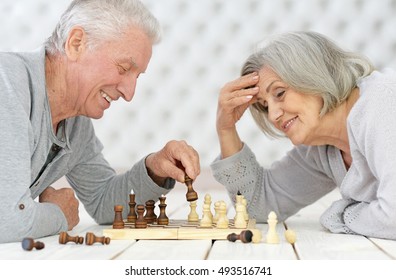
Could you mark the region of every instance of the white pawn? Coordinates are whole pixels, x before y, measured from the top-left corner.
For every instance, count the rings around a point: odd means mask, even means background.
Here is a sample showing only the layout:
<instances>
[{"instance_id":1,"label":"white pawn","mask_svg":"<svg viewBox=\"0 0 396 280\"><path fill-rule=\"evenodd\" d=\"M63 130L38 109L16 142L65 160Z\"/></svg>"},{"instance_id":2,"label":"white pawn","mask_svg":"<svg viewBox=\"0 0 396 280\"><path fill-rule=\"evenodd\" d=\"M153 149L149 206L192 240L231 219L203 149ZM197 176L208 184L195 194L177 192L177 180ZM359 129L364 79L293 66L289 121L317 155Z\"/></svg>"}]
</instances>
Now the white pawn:
<instances>
[{"instance_id":1,"label":"white pawn","mask_svg":"<svg viewBox=\"0 0 396 280\"><path fill-rule=\"evenodd\" d=\"M210 215L209 216L210 210L209 206L208 204L204 204L203 207L203 214L200 222L200 226L203 227L212 227L212 219Z\"/></svg>"},{"instance_id":2,"label":"white pawn","mask_svg":"<svg viewBox=\"0 0 396 280\"><path fill-rule=\"evenodd\" d=\"M228 218L226 214L227 211L225 202L221 201L220 203L219 210L219 218L216 224L217 229L218 228L225 229L229 227L229 222Z\"/></svg>"},{"instance_id":3,"label":"white pawn","mask_svg":"<svg viewBox=\"0 0 396 280\"><path fill-rule=\"evenodd\" d=\"M208 215L209 215L211 219L213 219L213 215L211 211L211 202L212 202L210 194L206 194L204 198L204 204L207 204L209 207L209 211Z\"/></svg>"},{"instance_id":4,"label":"white pawn","mask_svg":"<svg viewBox=\"0 0 396 280\"><path fill-rule=\"evenodd\" d=\"M198 222L199 220L199 216L196 211L197 206L197 202L195 201L191 201L190 204L190 208L191 208L190 212L188 216L188 221L191 222Z\"/></svg>"},{"instance_id":5,"label":"white pawn","mask_svg":"<svg viewBox=\"0 0 396 280\"><path fill-rule=\"evenodd\" d=\"M271 244L275 244L279 243L279 237L276 231L276 227L278 220L277 221L277 216L275 212L271 211L268 216L267 222L269 227L266 237L266 239L267 243Z\"/></svg>"},{"instance_id":6,"label":"white pawn","mask_svg":"<svg viewBox=\"0 0 396 280\"><path fill-rule=\"evenodd\" d=\"M214 203L215 216L214 214L213 219L213 223L217 223L217 222L219 218L219 213L220 201L218 201Z\"/></svg>"},{"instance_id":7,"label":"white pawn","mask_svg":"<svg viewBox=\"0 0 396 280\"><path fill-rule=\"evenodd\" d=\"M247 221L245 220L244 213L244 205L240 203L236 205L236 214L234 220L234 224L235 228L242 229L246 228L247 226Z\"/></svg>"}]
</instances>

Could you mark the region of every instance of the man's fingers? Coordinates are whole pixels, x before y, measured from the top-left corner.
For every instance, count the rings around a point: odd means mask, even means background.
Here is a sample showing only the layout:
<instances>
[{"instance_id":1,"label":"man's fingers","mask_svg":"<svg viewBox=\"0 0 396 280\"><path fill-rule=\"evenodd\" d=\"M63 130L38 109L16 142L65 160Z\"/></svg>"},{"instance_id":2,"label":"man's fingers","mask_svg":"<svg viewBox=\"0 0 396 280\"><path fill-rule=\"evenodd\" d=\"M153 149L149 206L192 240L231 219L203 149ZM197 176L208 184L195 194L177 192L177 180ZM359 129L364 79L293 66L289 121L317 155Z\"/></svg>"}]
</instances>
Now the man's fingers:
<instances>
[{"instance_id":1,"label":"man's fingers","mask_svg":"<svg viewBox=\"0 0 396 280\"><path fill-rule=\"evenodd\" d=\"M50 196L53 192L57 191L51 186L48 186L39 196L39 202L44 202L46 201L48 196Z\"/></svg>"}]
</instances>

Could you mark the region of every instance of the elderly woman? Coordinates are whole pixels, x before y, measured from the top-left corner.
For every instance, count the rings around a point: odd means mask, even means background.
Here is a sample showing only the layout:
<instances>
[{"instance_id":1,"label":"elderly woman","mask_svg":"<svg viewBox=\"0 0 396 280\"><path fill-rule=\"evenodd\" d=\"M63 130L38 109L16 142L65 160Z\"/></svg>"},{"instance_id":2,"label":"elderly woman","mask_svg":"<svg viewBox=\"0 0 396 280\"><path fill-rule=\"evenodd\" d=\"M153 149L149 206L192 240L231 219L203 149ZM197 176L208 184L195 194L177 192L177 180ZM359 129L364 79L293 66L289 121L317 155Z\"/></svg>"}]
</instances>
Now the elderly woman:
<instances>
[{"instance_id":1,"label":"elderly woman","mask_svg":"<svg viewBox=\"0 0 396 280\"><path fill-rule=\"evenodd\" d=\"M265 221L271 209L277 212L280 220L284 220L306 206L338 187L343 198L334 202L321 216L321 224L331 232L358 234L379 238L396 239L396 95L396 73L389 69L382 72L375 71L368 59L358 54L345 51L320 34L312 32L292 32L272 37L248 58L242 69L242 77L226 84L220 92L217 117L217 130L222 154L211 164L215 178L226 187L232 198L239 191L248 199L248 212L259 221ZM282 158L268 169L262 168L249 148L239 137L236 127L237 122L249 106L257 125L265 134L276 137L285 136L296 146Z\"/></svg>"},{"instance_id":2,"label":"elderly woman","mask_svg":"<svg viewBox=\"0 0 396 280\"><path fill-rule=\"evenodd\" d=\"M99 223L112 223L114 219L114 206L120 204L124 206L124 217L128 211L128 193L135 192L137 203L142 204L151 199L157 200L161 195L169 192L175 186L175 180L183 182L186 174L194 180L199 173L199 158L197 152L183 141L169 141L162 150L144 157L125 173L117 175L104 158L102 152L103 146L95 135L91 119L100 118L112 103L121 98L130 102L134 95L137 78L145 71L151 57L153 44L159 41L159 26L157 21L138 0L74 0L62 16L53 34L41 49L28 53L0 53L0 183L0 242L18 241L27 236L36 238L72 229L79 222L78 209L80 200L89 214ZM49 185L65 175L72 188L54 189Z\"/></svg>"}]
</instances>

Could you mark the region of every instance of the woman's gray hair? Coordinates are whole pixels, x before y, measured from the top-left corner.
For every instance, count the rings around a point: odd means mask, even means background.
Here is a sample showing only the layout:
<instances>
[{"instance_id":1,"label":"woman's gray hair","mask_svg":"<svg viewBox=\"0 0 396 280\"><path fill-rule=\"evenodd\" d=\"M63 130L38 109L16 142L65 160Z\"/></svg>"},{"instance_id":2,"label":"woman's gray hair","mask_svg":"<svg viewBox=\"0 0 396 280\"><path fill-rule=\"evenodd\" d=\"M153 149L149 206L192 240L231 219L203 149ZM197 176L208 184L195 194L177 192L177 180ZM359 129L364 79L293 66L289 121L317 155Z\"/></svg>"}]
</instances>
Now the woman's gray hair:
<instances>
[{"instance_id":1,"label":"woman's gray hair","mask_svg":"<svg viewBox=\"0 0 396 280\"><path fill-rule=\"evenodd\" d=\"M53 54L59 53L64 54L65 43L71 29L75 26L79 26L83 28L88 35L87 44L89 49L95 48L102 42L118 38L129 27L134 26L139 28L144 31L154 45L160 41L161 34L160 26L157 20L143 4L137 0L74 0L63 14L51 36L45 41L45 47L47 52Z\"/></svg>"},{"instance_id":2,"label":"woman's gray hair","mask_svg":"<svg viewBox=\"0 0 396 280\"><path fill-rule=\"evenodd\" d=\"M355 88L359 80L373 72L374 68L369 59L360 54L344 51L328 38L316 32L290 32L274 36L263 42L253 54L247 59L242 68L241 74L244 75L254 72L259 72L263 67L267 67L271 69L287 84L292 88L301 93L318 95L322 97L324 104L319 116L321 116L331 111L347 99L353 88ZM272 125L268 118L267 110L258 102L250 106L251 113L255 121L262 131L269 136L279 137L284 135Z\"/></svg>"}]
</instances>

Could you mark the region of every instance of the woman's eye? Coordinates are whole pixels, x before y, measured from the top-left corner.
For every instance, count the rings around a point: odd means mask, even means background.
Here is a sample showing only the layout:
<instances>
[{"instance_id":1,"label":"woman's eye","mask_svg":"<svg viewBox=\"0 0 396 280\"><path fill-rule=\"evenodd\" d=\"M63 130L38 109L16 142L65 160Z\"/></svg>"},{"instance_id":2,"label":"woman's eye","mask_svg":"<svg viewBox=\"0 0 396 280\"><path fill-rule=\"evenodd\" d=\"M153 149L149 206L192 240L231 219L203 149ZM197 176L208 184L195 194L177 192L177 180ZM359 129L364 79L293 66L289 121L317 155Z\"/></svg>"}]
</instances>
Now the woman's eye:
<instances>
[{"instance_id":1,"label":"woman's eye","mask_svg":"<svg viewBox=\"0 0 396 280\"><path fill-rule=\"evenodd\" d=\"M285 93L285 91L280 91L275 94L275 95L277 98L281 98Z\"/></svg>"}]
</instances>

